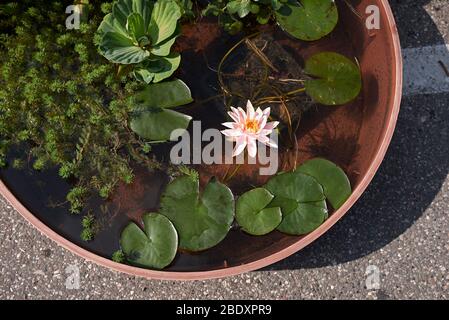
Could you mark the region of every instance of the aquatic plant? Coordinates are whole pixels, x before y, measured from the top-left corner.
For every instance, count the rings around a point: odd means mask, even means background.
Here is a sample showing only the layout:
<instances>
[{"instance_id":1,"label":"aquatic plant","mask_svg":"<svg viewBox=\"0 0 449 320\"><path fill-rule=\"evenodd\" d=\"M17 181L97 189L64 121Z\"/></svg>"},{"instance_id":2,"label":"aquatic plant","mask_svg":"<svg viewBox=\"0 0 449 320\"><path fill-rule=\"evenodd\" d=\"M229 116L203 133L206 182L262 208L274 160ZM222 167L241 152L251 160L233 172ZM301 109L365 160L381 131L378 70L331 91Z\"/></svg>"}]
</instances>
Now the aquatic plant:
<instances>
[{"instance_id":1,"label":"aquatic plant","mask_svg":"<svg viewBox=\"0 0 449 320\"><path fill-rule=\"evenodd\" d=\"M159 82L171 76L179 66L181 58L179 53L171 52L171 48L180 33L178 22L181 16L181 9L175 0L159 0L155 2L151 0L118 0L113 4L112 12L106 15L98 28L98 32L100 36L99 49L102 55L112 62L122 65L132 65L133 74L137 80L147 83Z\"/></svg>"}]
</instances>

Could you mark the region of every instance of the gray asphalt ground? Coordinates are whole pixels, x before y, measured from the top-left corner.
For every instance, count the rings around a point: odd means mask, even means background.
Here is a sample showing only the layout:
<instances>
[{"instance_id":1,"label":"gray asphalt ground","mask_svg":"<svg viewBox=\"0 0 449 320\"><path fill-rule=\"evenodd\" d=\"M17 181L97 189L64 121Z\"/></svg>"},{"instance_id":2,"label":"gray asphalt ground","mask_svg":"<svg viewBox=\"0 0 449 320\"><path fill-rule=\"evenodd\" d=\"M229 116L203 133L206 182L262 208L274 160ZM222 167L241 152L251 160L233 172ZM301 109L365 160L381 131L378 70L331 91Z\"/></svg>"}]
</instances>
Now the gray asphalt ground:
<instances>
[{"instance_id":1,"label":"gray asphalt ground","mask_svg":"<svg viewBox=\"0 0 449 320\"><path fill-rule=\"evenodd\" d=\"M209 281L185 282L152 281L116 273L88 262L59 247L30 226L4 199L0 198L0 299L173 299L177 298L198 299L260 299L449 299L449 92L430 95L417 95L404 98L395 136L382 166L367 191L346 216L333 228L316 242L298 253L267 269L229 278ZM395 12L403 48L449 43L449 1L413 0L390 1ZM79 267L81 278L79 289L66 289L66 269L71 264ZM374 269L379 270L379 286L372 287L366 272Z\"/></svg>"}]
</instances>

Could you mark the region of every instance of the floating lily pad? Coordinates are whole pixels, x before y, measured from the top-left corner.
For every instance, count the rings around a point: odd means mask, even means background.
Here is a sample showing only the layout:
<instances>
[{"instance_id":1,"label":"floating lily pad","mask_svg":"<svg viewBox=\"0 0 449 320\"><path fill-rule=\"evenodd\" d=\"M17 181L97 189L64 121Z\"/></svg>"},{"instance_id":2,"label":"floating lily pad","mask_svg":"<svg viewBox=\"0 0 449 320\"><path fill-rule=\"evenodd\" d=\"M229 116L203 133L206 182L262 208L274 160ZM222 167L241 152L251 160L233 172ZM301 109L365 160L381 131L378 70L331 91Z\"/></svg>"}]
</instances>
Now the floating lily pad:
<instances>
[{"instance_id":1,"label":"floating lily pad","mask_svg":"<svg viewBox=\"0 0 449 320\"><path fill-rule=\"evenodd\" d=\"M317 102L326 105L339 105L347 103L357 97L361 89L361 75L359 67L349 59L342 55L332 52L323 52L315 55L308 59L305 64L305 73L317 79L305 80L305 86L306 92Z\"/></svg>"},{"instance_id":2,"label":"floating lily pad","mask_svg":"<svg viewBox=\"0 0 449 320\"><path fill-rule=\"evenodd\" d=\"M191 121L191 117L182 113L171 110L156 108L148 108L148 109L135 113L132 118L130 124L131 129L142 138L152 141L165 141L169 140L173 131L177 129L186 129ZM176 135L171 138L176 139Z\"/></svg>"},{"instance_id":3,"label":"floating lily pad","mask_svg":"<svg viewBox=\"0 0 449 320\"><path fill-rule=\"evenodd\" d=\"M334 1L332 0L299 0L299 2L290 1L282 6L276 12L276 18L281 28L296 38L307 41L318 40L331 32L335 27L338 21L338 11Z\"/></svg>"},{"instance_id":4,"label":"floating lily pad","mask_svg":"<svg viewBox=\"0 0 449 320\"><path fill-rule=\"evenodd\" d=\"M202 194L200 194L199 187L199 181L190 176L183 176L176 179L169 183L161 198L161 208L160 212L169 218L174 224L179 235L179 244L180 248L191 251L199 251L207 249L214 246L224 239L229 231L234 218L234 201L232 192L228 187L214 179L207 184Z\"/></svg>"},{"instance_id":5,"label":"floating lily pad","mask_svg":"<svg viewBox=\"0 0 449 320\"><path fill-rule=\"evenodd\" d=\"M295 235L300 235L311 232L324 222L327 217L327 211L324 193L322 186L311 176L296 171L294 172L282 173L271 178L265 186L275 197L268 207L280 207L282 212L283 218L282 222L277 228L279 231Z\"/></svg>"},{"instance_id":6,"label":"floating lily pad","mask_svg":"<svg viewBox=\"0 0 449 320\"><path fill-rule=\"evenodd\" d=\"M138 107L136 107L132 114L130 124L131 129L142 138L153 141L164 141L169 140L174 129L186 129L191 121L191 117L182 113L168 109L189 103L193 101L190 91L186 84L180 80L176 80L159 83L150 84L142 91L136 94L133 98Z\"/></svg>"},{"instance_id":7,"label":"floating lily pad","mask_svg":"<svg viewBox=\"0 0 449 320\"><path fill-rule=\"evenodd\" d=\"M339 209L351 194L351 188L349 180L344 171L334 163L325 159L317 158L307 161L298 168L297 171L313 176L323 187L324 193L326 197L334 209Z\"/></svg>"},{"instance_id":8,"label":"floating lily pad","mask_svg":"<svg viewBox=\"0 0 449 320\"><path fill-rule=\"evenodd\" d=\"M176 79L171 81L166 81L161 83L153 84L146 86L145 89L139 92L134 95L134 101L138 104L146 107L171 108L181 106L189 103L193 101L189 87L181 80Z\"/></svg>"},{"instance_id":9,"label":"floating lily pad","mask_svg":"<svg viewBox=\"0 0 449 320\"><path fill-rule=\"evenodd\" d=\"M313 231L323 223L327 217L327 211L326 204L325 200L319 202L305 203L298 203L297 207L294 211L284 214L283 215L283 219L281 223L277 229L282 232L293 235L301 235L309 233Z\"/></svg>"},{"instance_id":10,"label":"floating lily pad","mask_svg":"<svg viewBox=\"0 0 449 320\"><path fill-rule=\"evenodd\" d=\"M272 200L274 196L267 190L263 188L256 188L245 193L237 199L236 208L236 220L245 232L254 235L263 235L272 231L280 224L282 217L281 209L278 207L265 208Z\"/></svg>"},{"instance_id":11,"label":"floating lily pad","mask_svg":"<svg viewBox=\"0 0 449 320\"><path fill-rule=\"evenodd\" d=\"M158 269L162 269L171 263L177 253L178 237L176 230L172 223L163 215L155 213L151 213L143 215L144 231L134 223L130 223L123 231L121 235L120 244L128 262L134 265Z\"/></svg>"}]
</instances>

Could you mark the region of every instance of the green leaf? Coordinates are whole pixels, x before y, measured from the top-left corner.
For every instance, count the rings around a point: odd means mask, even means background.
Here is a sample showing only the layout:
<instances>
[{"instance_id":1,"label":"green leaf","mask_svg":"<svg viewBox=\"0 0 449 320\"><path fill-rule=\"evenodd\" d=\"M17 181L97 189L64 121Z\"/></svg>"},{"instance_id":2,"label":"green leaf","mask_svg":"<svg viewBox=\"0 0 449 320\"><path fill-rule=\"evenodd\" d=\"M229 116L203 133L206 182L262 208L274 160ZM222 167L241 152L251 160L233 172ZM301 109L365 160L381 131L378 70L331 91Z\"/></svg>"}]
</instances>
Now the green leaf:
<instances>
[{"instance_id":1,"label":"green leaf","mask_svg":"<svg viewBox=\"0 0 449 320\"><path fill-rule=\"evenodd\" d=\"M339 105L347 103L357 97L361 89L362 82L360 69L356 64L344 56L333 52L323 52L314 55L305 62L305 73L317 79L305 80L305 87L307 94L311 96L316 102L327 105Z\"/></svg>"},{"instance_id":2,"label":"green leaf","mask_svg":"<svg viewBox=\"0 0 449 320\"><path fill-rule=\"evenodd\" d=\"M224 30L228 32L229 34L234 35L241 31L243 27L243 23L241 21L234 19L229 15L220 15L219 18L219 23L222 27L223 25Z\"/></svg>"},{"instance_id":3,"label":"green leaf","mask_svg":"<svg viewBox=\"0 0 449 320\"><path fill-rule=\"evenodd\" d=\"M146 86L145 89L135 94L133 98L136 103L145 107L162 108L171 108L176 107L190 103L193 101L190 90L186 84L182 80L177 79L170 81L166 81L161 83L153 84Z\"/></svg>"},{"instance_id":4,"label":"green leaf","mask_svg":"<svg viewBox=\"0 0 449 320\"><path fill-rule=\"evenodd\" d=\"M249 14L251 10L251 0L234 0L227 3L226 8L228 12L228 13L233 14L237 13L240 18L243 18Z\"/></svg>"},{"instance_id":5,"label":"green leaf","mask_svg":"<svg viewBox=\"0 0 449 320\"><path fill-rule=\"evenodd\" d=\"M157 109L148 108L147 110L138 112L132 115L130 123L130 128L141 137L148 140L155 140L157 141L162 140L166 141L170 139L172 132L177 129L186 129L188 126L192 118L190 116L168 109Z\"/></svg>"},{"instance_id":6,"label":"green leaf","mask_svg":"<svg viewBox=\"0 0 449 320\"><path fill-rule=\"evenodd\" d=\"M297 171L314 177L323 187L324 193L327 199L331 204L334 209L339 209L351 194L351 186L348 178L342 169L332 162L321 158L316 158L307 161L298 168Z\"/></svg>"},{"instance_id":7,"label":"green leaf","mask_svg":"<svg viewBox=\"0 0 449 320\"><path fill-rule=\"evenodd\" d=\"M179 246L183 249L191 251L199 251L211 248L223 240L229 231L234 218L234 202L231 190L226 186L215 180L208 182L201 196L199 190L199 181L189 176L184 176L175 179L168 185L161 199L161 213L167 216L173 223L178 231L180 240Z\"/></svg>"},{"instance_id":8,"label":"green leaf","mask_svg":"<svg viewBox=\"0 0 449 320\"><path fill-rule=\"evenodd\" d=\"M193 101L190 91L186 84L178 79L148 85L145 89L134 95L133 99L137 106L134 110L131 116L130 127L134 132L143 138L148 140L157 141L161 140L165 141L170 139L171 133L176 129L186 129L191 121L191 117L187 115L167 109L187 104Z\"/></svg>"},{"instance_id":9,"label":"green leaf","mask_svg":"<svg viewBox=\"0 0 449 320\"><path fill-rule=\"evenodd\" d=\"M160 71L156 73L154 77L153 82L157 83L171 76L178 68L180 64L181 58L180 54L178 53L173 53L161 59L161 60L165 61L165 64L166 68L164 68Z\"/></svg>"},{"instance_id":10,"label":"green leaf","mask_svg":"<svg viewBox=\"0 0 449 320\"><path fill-rule=\"evenodd\" d=\"M146 32L143 18L139 13L135 12L128 16L126 27L128 31L129 34L133 36L133 37L138 43L146 34Z\"/></svg>"},{"instance_id":11,"label":"green leaf","mask_svg":"<svg viewBox=\"0 0 449 320\"><path fill-rule=\"evenodd\" d=\"M123 251L128 262L137 266L161 269L165 267L171 263L176 255L178 242L178 236L175 228L168 218L160 214L153 213L143 215L144 230L140 229L135 223L130 223L122 232L120 242Z\"/></svg>"},{"instance_id":12,"label":"green leaf","mask_svg":"<svg viewBox=\"0 0 449 320\"><path fill-rule=\"evenodd\" d=\"M276 11L276 18L281 28L296 38L307 41L318 40L331 32L335 27L338 21L338 11L336 6L334 0L299 0L299 4L292 1L281 6L279 10Z\"/></svg>"},{"instance_id":13,"label":"green leaf","mask_svg":"<svg viewBox=\"0 0 449 320\"><path fill-rule=\"evenodd\" d=\"M276 0L271 0L270 3L271 1L271 6L273 9L274 10L278 10L282 7L282 3L280 1Z\"/></svg>"},{"instance_id":14,"label":"green leaf","mask_svg":"<svg viewBox=\"0 0 449 320\"><path fill-rule=\"evenodd\" d=\"M145 27L148 27L150 23L151 14L153 6L154 0L119 0L114 3L112 13L114 17L122 26L126 25L128 17L133 13L137 13L141 15L143 19ZM145 32L147 31L145 28Z\"/></svg>"},{"instance_id":15,"label":"green leaf","mask_svg":"<svg viewBox=\"0 0 449 320\"><path fill-rule=\"evenodd\" d=\"M258 11L257 17L256 19L259 24L267 24L271 18L272 12L269 8L265 7L261 7L259 13Z\"/></svg>"},{"instance_id":16,"label":"green leaf","mask_svg":"<svg viewBox=\"0 0 449 320\"><path fill-rule=\"evenodd\" d=\"M206 7L202 10L201 14L204 16L212 15L217 16L221 13L222 13L222 10L216 4L212 3L208 3Z\"/></svg>"},{"instance_id":17,"label":"green leaf","mask_svg":"<svg viewBox=\"0 0 449 320\"><path fill-rule=\"evenodd\" d=\"M156 45L152 46L151 51L152 54L158 56L166 56L170 54L170 53L171 48L175 42L177 37L181 34L181 28L179 24L178 24L177 28L172 36Z\"/></svg>"},{"instance_id":18,"label":"green leaf","mask_svg":"<svg viewBox=\"0 0 449 320\"><path fill-rule=\"evenodd\" d=\"M135 69L133 72L134 77L139 81L148 84L150 84L153 80L155 73L150 71L150 70L151 69L142 67L142 68Z\"/></svg>"},{"instance_id":19,"label":"green leaf","mask_svg":"<svg viewBox=\"0 0 449 320\"><path fill-rule=\"evenodd\" d=\"M301 235L312 231L324 222L327 216L327 211L324 193L322 186L311 176L295 171L296 172L283 173L272 177L265 186L275 197L268 207L280 207L282 212L283 218L282 222L277 228L279 231L295 235Z\"/></svg>"},{"instance_id":20,"label":"green leaf","mask_svg":"<svg viewBox=\"0 0 449 320\"><path fill-rule=\"evenodd\" d=\"M293 211L289 213L283 215L283 219L281 223L277 229L282 232L293 235L301 235L309 233L313 231L323 223L327 217L327 212L325 199L321 201L314 203L298 203L298 207Z\"/></svg>"},{"instance_id":21,"label":"green leaf","mask_svg":"<svg viewBox=\"0 0 449 320\"><path fill-rule=\"evenodd\" d=\"M147 60L142 64L141 68L135 69L134 74L135 78L140 81L148 84L152 82L156 83L161 81L171 76L176 70L180 66L181 57L179 53L173 53L165 57L161 57L155 60Z\"/></svg>"},{"instance_id":22,"label":"green leaf","mask_svg":"<svg viewBox=\"0 0 449 320\"><path fill-rule=\"evenodd\" d=\"M191 0L177 0L178 5L180 6L181 12L181 16L184 17L191 19L195 18L195 13L193 10L193 1Z\"/></svg>"},{"instance_id":23,"label":"green leaf","mask_svg":"<svg viewBox=\"0 0 449 320\"><path fill-rule=\"evenodd\" d=\"M245 232L254 235L263 235L272 231L280 224L282 217L281 209L278 207L265 208L270 203L274 196L267 190L263 188L256 188L245 193L237 199L236 208L236 220Z\"/></svg>"},{"instance_id":24,"label":"green leaf","mask_svg":"<svg viewBox=\"0 0 449 320\"><path fill-rule=\"evenodd\" d=\"M103 36L100 47L100 51L106 58L112 62L116 63L125 64L134 64L142 62L150 56L150 52L139 47L134 45L133 39L127 37L120 33L116 32L108 32Z\"/></svg>"},{"instance_id":25,"label":"green leaf","mask_svg":"<svg viewBox=\"0 0 449 320\"><path fill-rule=\"evenodd\" d=\"M143 62L152 55L159 56L168 56L177 36L179 35L178 21L180 17L180 9L177 3L173 0L159 0L155 2L148 0L119 0L114 4L112 14L106 15L99 27L98 32L101 36L99 49L103 56L112 62L123 64L137 64ZM148 75L143 75L144 72L138 72L140 75L139 79L150 79ZM159 75L159 81L168 75Z\"/></svg>"},{"instance_id":26,"label":"green leaf","mask_svg":"<svg viewBox=\"0 0 449 320\"><path fill-rule=\"evenodd\" d=\"M295 200L297 202L311 202L320 201L325 199L322 186L312 177L298 172L287 172L272 177L268 182L265 187L268 190L276 197L281 196L287 199Z\"/></svg>"},{"instance_id":27,"label":"green leaf","mask_svg":"<svg viewBox=\"0 0 449 320\"><path fill-rule=\"evenodd\" d=\"M253 14L258 14L260 10L260 9L259 5L252 3L250 5L250 12Z\"/></svg>"},{"instance_id":28,"label":"green leaf","mask_svg":"<svg viewBox=\"0 0 449 320\"><path fill-rule=\"evenodd\" d=\"M109 32L117 32L121 34L126 37L130 37L128 36L128 32L126 29L125 24L121 24L117 19L115 19L112 13L105 15L97 31L101 36Z\"/></svg>"},{"instance_id":29,"label":"green leaf","mask_svg":"<svg viewBox=\"0 0 449 320\"><path fill-rule=\"evenodd\" d=\"M160 0L155 3L151 16L151 21L148 30L152 45L157 45L169 38L173 35L176 30L177 26L177 22L181 16L181 12L179 6L175 1L171 0Z\"/></svg>"}]
</instances>

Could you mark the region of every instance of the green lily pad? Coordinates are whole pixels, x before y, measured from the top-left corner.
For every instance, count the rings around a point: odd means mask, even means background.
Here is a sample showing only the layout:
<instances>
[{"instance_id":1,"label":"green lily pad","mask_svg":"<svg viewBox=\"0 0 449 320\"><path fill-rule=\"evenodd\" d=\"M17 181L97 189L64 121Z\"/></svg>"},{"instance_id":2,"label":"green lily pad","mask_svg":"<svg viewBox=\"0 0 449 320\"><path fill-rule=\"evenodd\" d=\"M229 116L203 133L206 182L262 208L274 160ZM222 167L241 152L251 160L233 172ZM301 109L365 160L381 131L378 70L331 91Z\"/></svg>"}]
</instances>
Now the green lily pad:
<instances>
[{"instance_id":1,"label":"green lily pad","mask_svg":"<svg viewBox=\"0 0 449 320\"><path fill-rule=\"evenodd\" d=\"M134 265L139 266L158 269L162 269L171 263L177 253L178 237L176 230L172 223L163 215L155 213L152 213L143 215L144 231L134 223L130 223L122 232L120 241L121 247L125 255L128 262Z\"/></svg>"},{"instance_id":2,"label":"green lily pad","mask_svg":"<svg viewBox=\"0 0 449 320\"><path fill-rule=\"evenodd\" d=\"M130 122L130 128L142 138L153 141L166 141L170 139L173 131L177 129L186 129L188 126L192 118L189 116L172 110L156 108L148 108L148 109L134 113ZM175 135L173 139L178 138Z\"/></svg>"},{"instance_id":3,"label":"green lily pad","mask_svg":"<svg viewBox=\"0 0 449 320\"><path fill-rule=\"evenodd\" d=\"M182 113L168 109L186 104L193 101L190 91L186 84L177 78L175 80L151 84L133 97L135 103L138 105L131 114L130 127L136 134L145 139L152 141L166 141L170 139L173 131L177 129L186 129L191 121L191 117Z\"/></svg>"},{"instance_id":4,"label":"green lily pad","mask_svg":"<svg viewBox=\"0 0 449 320\"><path fill-rule=\"evenodd\" d=\"M298 168L297 171L314 177L323 187L325 196L334 209L339 209L351 194L351 186L348 178L342 169L332 162L321 158L315 158L307 161Z\"/></svg>"},{"instance_id":5,"label":"green lily pad","mask_svg":"<svg viewBox=\"0 0 449 320\"><path fill-rule=\"evenodd\" d=\"M320 201L325 199L322 186L311 176L298 172L286 172L272 177L264 187L276 197L280 196L286 199L294 200L297 202L311 202Z\"/></svg>"},{"instance_id":6,"label":"green lily pad","mask_svg":"<svg viewBox=\"0 0 449 320\"><path fill-rule=\"evenodd\" d=\"M293 235L301 235L309 233L313 231L323 223L327 217L327 212L326 204L325 200L319 202L305 203L298 203L297 207L294 211L284 214L283 215L283 219L281 223L277 229L282 232Z\"/></svg>"},{"instance_id":7,"label":"green lily pad","mask_svg":"<svg viewBox=\"0 0 449 320\"><path fill-rule=\"evenodd\" d=\"M263 188L256 188L245 193L237 199L236 208L236 219L238 223L244 231L252 235L263 235L272 231L280 224L282 217L281 209L278 207L265 208L272 200L274 196L267 190Z\"/></svg>"},{"instance_id":8,"label":"green lily pad","mask_svg":"<svg viewBox=\"0 0 449 320\"><path fill-rule=\"evenodd\" d=\"M232 192L228 187L215 180L211 180L206 186L202 194L200 194L198 180L190 176L182 176L169 183L161 198L161 207L160 212L169 218L174 224L179 235L179 244L180 248L191 251L199 251L211 248L223 240L229 231L234 218L234 201Z\"/></svg>"},{"instance_id":9,"label":"green lily pad","mask_svg":"<svg viewBox=\"0 0 449 320\"><path fill-rule=\"evenodd\" d=\"M276 12L276 18L281 28L296 38L307 41L317 40L329 34L335 27L338 21L338 11L336 6L334 0L299 0L299 3L297 2L290 1L279 8Z\"/></svg>"},{"instance_id":10,"label":"green lily pad","mask_svg":"<svg viewBox=\"0 0 449 320\"><path fill-rule=\"evenodd\" d=\"M136 103L145 107L170 108L181 106L192 102L191 92L188 86L181 80L177 79L170 81L166 81L161 83L153 84L146 86L145 89L135 94L133 98Z\"/></svg>"},{"instance_id":11,"label":"green lily pad","mask_svg":"<svg viewBox=\"0 0 449 320\"><path fill-rule=\"evenodd\" d=\"M311 232L324 222L327 217L327 211L324 193L322 186L311 176L296 171L294 172L282 173L271 178L265 186L275 197L268 207L280 207L282 212L283 218L282 222L277 228L279 231L295 235L300 235Z\"/></svg>"},{"instance_id":12,"label":"green lily pad","mask_svg":"<svg viewBox=\"0 0 449 320\"><path fill-rule=\"evenodd\" d=\"M312 97L317 102L326 105L339 105L347 103L357 97L361 89L362 82L360 69L354 62L342 55L332 52L323 52L314 55L307 60L305 64L305 72L316 79L305 80L305 85L306 93Z\"/></svg>"}]
</instances>

